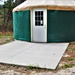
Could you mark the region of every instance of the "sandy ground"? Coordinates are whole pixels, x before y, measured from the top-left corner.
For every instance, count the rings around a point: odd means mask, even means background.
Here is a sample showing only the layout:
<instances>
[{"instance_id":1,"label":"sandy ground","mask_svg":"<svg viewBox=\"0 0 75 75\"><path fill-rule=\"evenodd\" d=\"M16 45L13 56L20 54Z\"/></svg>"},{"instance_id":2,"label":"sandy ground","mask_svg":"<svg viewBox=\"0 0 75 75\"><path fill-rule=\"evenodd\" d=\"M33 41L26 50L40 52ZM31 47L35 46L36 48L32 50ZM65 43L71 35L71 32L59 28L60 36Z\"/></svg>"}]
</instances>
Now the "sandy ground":
<instances>
[{"instance_id":1,"label":"sandy ground","mask_svg":"<svg viewBox=\"0 0 75 75\"><path fill-rule=\"evenodd\" d=\"M32 71L29 73L25 73L17 72L13 70L5 70L7 71L0 70L0 75L75 75L75 67L71 67L73 68L69 68L62 70L60 70L56 72L51 71L49 72L50 71L46 72L39 72L37 73L36 71Z\"/></svg>"}]
</instances>

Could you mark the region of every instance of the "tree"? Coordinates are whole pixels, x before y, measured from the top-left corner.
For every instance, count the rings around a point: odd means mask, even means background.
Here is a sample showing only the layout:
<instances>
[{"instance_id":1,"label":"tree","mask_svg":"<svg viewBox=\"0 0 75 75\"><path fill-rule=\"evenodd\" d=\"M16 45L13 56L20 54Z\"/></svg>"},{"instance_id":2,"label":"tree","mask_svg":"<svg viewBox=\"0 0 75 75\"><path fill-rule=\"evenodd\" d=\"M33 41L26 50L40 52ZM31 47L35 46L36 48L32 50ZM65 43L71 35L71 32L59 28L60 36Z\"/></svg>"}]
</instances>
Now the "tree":
<instances>
[{"instance_id":1,"label":"tree","mask_svg":"<svg viewBox=\"0 0 75 75\"><path fill-rule=\"evenodd\" d=\"M10 30L8 29L12 30L12 9L18 5L25 1L26 0L14 0L16 1L12 0L9 0L5 1L3 6L4 12L4 23L2 28L4 29L2 30L8 31L6 30ZM0 0L0 1L4 1L2 0Z\"/></svg>"},{"instance_id":2,"label":"tree","mask_svg":"<svg viewBox=\"0 0 75 75\"><path fill-rule=\"evenodd\" d=\"M27 0L16 0L15 2L16 6L20 4L25 1Z\"/></svg>"},{"instance_id":3,"label":"tree","mask_svg":"<svg viewBox=\"0 0 75 75\"><path fill-rule=\"evenodd\" d=\"M4 30L6 30L10 28L11 27L8 27L12 25L12 22L9 26L9 21L10 23L12 20L12 10L15 6L15 4L13 0L6 0L8 1L4 2L3 9L4 7L4 28L3 26Z\"/></svg>"}]
</instances>

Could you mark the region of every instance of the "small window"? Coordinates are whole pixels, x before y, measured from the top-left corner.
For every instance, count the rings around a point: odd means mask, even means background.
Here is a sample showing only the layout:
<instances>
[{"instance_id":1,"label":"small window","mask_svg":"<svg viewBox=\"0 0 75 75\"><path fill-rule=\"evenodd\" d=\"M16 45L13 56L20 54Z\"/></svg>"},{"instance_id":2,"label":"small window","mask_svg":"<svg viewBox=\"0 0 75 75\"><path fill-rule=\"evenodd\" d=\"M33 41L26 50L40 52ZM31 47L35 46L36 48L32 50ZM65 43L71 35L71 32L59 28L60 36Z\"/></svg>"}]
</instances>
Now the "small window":
<instances>
[{"instance_id":1,"label":"small window","mask_svg":"<svg viewBox=\"0 0 75 75\"><path fill-rule=\"evenodd\" d=\"M35 11L35 26L43 26L43 11Z\"/></svg>"}]
</instances>

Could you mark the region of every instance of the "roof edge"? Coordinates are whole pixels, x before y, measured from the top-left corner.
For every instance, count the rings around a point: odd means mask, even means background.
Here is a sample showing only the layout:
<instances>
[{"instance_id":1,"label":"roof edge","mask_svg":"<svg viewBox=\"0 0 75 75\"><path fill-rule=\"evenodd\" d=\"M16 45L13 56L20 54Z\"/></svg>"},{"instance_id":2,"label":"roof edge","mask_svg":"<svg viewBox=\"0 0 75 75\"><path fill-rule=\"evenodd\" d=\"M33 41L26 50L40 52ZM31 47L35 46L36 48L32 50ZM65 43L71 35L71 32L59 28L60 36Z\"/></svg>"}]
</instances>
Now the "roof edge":
<instances>
[{"instance_id":1,"label":"roof edge","mask_svg":"<svg viewBox=\"0 0 75 75\"><path fill-rule=\"evenodd\" d=\"M45 8L49 10L62 10L71 11L75 11L75 6L64 6L52 5L40 5L36 6L31 6L23 7L19 8L17 7L13 9L13 12L26 10L30 10L36 8Z\"/></svg>"}]
</instances>

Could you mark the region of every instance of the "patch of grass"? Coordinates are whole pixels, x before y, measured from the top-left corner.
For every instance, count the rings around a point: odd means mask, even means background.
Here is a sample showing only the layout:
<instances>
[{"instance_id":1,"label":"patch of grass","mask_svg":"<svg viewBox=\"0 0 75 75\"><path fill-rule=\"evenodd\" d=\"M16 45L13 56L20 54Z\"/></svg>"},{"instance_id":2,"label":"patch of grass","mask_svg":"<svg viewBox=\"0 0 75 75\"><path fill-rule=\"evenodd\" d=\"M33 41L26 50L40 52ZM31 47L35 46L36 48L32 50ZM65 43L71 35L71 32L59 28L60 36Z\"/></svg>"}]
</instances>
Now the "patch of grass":
<instances>
[{"instance_id":1,"label":"patch of grass","mask_svg":"<svg viewBox=\"0 0 75 75\"><path fill-rule=\"evenodd\" d=\"M75 50L75 48L71 49L74 50Z\"/></svg>"},{"instance_id":2,"label":"patch of grass","mask_svg":"<svg viewBox=\"0 0 75 75\"><path fill-rule=\"evenodd\" d=\"M35 67L31 65L28 66L29 69L33 69Z\"/></svg>"},{"instance_id":3,"label":"patch of grass","mask_svg":"<svg viewBox=\"0 0 75 75\"><path fill-rule=\"evenodd\" d=\"M9 40L7 40L3 43L5 44L11 41Z\"/></svg>"},{"instance_id":4,"label":"patch of grass","mask_svg":"<svg viewBox=\"0 0 75 75\"><path fill-rule=\"evenodd\" d=\"M61 67L64 68L70 68L74 66L75 66L75 64L63 64L65 65Z\"/></svg>"},{"instance_id":5,"label":"patch of grass","mask_svg":"<svg viewBox=\"0 0 75 75\"><path fill-rule=\"evenodd\" d=\"M72 48L68 46L67 50L71 50Z\"/></svg>"},{"instance_id":6,"label":"patch of grass","mask_svg":"<svg viewBox=\"0 0 75 75\"><path fill-rule=\"evenodd\" d=\"M75 59L73 58L67 58L68 61L73 61Z\"/></svg>"},{"instance_id":7,"label":"patch of grass","mask_svg":"<svg viewBox=\"0 0 75 75\"><path fill-rule=\"evenodd\" d=\"M30 65L26 68L31 69L41 69L37 66L38 67L35 66Z\"/></svg>"},{"instance_id":8,"label":"patch of grass","mask_svg":"<svg viewBox=\"0 0 75 75\"><path fill-rule=\"evenodd\" d=\"M7 37L13 38L12 37L14 36L11 34L0 34L0 39Z\"/></svg>"},{"instance_id":9,"label":"patch of grass","mask_svg":"<svg viewBox=\"0 0 75 75\"><path fill-rule=\"evenodd\" d=\"M0 33L0 45L10 42L14 40L13 35L12 33Z\"/></svg>"}]
</instances>

